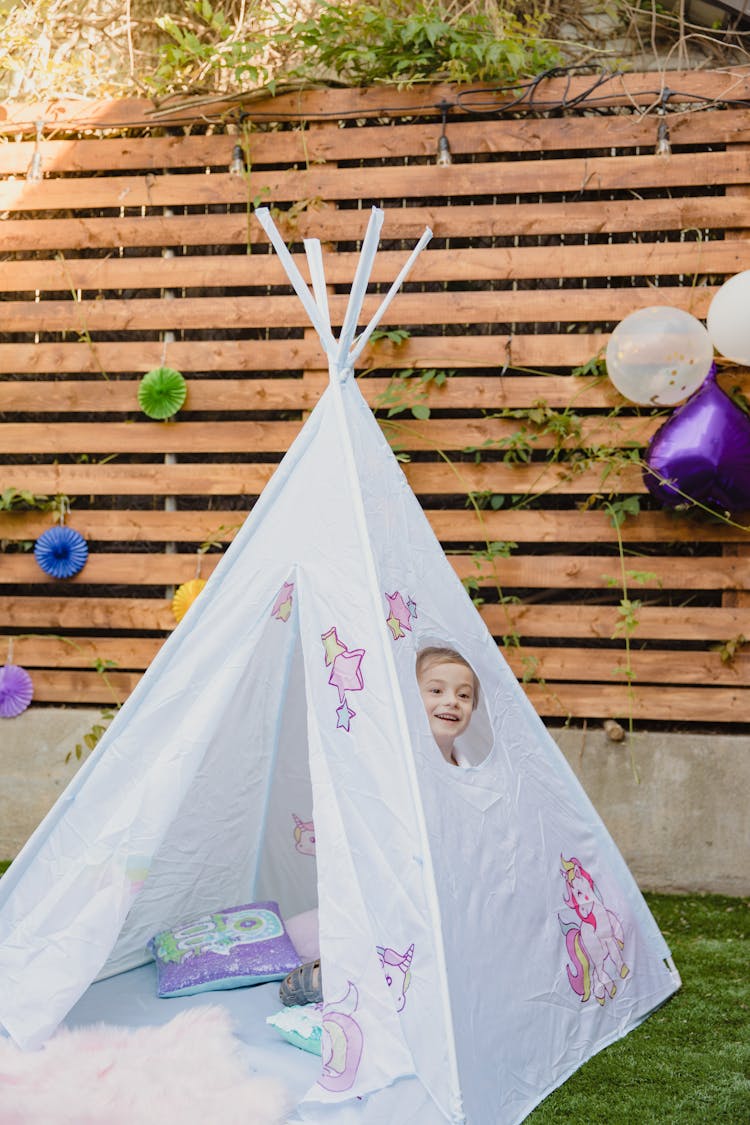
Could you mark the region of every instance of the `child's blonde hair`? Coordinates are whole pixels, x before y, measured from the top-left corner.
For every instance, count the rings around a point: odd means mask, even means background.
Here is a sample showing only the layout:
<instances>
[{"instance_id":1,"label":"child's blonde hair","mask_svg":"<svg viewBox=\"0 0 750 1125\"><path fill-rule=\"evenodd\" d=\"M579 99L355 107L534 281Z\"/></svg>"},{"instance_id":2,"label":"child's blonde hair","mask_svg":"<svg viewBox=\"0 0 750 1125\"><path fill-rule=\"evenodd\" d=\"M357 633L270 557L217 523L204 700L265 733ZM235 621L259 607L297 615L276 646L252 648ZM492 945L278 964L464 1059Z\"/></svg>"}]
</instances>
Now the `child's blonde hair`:
<instances>
[{"instance_id":1,"label":"child's blonde hair","mask_svg":"<svg viewBox=\"0 0 750 1125\"><path fill-rule=\"evenodd\" d=\"M466 667L471 674L474 688L473 699L473 709L476 710L479 701L480 685L476 672L466 659L457 651L448 647L428 646L418 652L416 660L416 673L418 679L430 668L437 664L446 663L458 664Z\"/></svg>"}]
</instances>

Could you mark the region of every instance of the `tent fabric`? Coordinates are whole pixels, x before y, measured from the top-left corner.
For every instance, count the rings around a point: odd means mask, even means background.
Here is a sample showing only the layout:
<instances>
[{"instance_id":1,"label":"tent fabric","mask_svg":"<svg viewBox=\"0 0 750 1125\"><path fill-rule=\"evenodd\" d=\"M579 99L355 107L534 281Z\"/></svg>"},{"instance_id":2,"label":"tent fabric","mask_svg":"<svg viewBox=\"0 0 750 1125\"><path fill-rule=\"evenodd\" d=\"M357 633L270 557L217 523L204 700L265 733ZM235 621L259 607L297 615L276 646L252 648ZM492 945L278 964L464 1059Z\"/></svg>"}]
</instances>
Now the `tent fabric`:
<instances>
[{"instance_id":1,"label":"tent fabric","mask_svg":"<svg viewBox=\"0 0 750 1125\"><path fill-rule=\"evenodd\" d=\"M613 841L508 667L447 560L352 375L353 361L382 314L382 307L357 340L355 334L383 215L374 210L339 340L330 329L319 243L306 242L312 294L266 212L257 212L330 356L330 384L211 578L73 781L0 883L0 1022L19 1045L35 1046L50 1034L93 981L147 962L146 942L154 933L209 910L271 897L287 916L318 906L324 987L324 1054L320 1076L297 1110L298 1121L366 1122L414 1121L503 1125L518 1121L590 1056L634 1027L680 986L665 943ZM429 643L458 648L481 682L480 704L460 747L467 769L445 763L430 732L416 682L415 653ZM386 298L389 302L428 236L427 232Z\"/></svg>"}]
</instances>

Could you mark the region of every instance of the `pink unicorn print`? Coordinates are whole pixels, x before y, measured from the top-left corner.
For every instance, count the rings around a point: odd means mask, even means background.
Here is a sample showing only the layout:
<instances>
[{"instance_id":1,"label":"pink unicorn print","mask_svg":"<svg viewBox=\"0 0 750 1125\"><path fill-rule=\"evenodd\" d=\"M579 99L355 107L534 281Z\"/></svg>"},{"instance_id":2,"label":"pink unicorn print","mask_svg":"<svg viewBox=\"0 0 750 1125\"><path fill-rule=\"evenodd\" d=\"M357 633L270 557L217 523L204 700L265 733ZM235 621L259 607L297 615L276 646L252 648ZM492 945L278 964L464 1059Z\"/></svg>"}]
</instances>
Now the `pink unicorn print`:
<instances>
[{"instance_id":1,"label":"pink unicorn print","mask_svg":"<svg viewBox=\"0 0 750 1125\"><path fill-rule=\"evenodd\" d=\"M295 825L294 830L295 848L301 855L315 856L316 852L315 841L315 833L314 824L312 820L305 822L294 813L292 814Z\"/></svg>"},{"instance_id":2,"label":"pink unicorn print","mask_svg":"<svg viewBox=\"0 0 750 1125\"><path fill-rule=\"evenodd\" d=\"M386 982L394 996L397 1012L401 1012L405 1008L407 990L411 980L411 965L413 957L414 947L413 942L406 951L402 954L389 947L375 947L385 974Z\"/></svg>"},{"instance_id":3,"label":"pink unicorn print","mask_svg":"<svg viewBox=\"0 0 750 1125\"><path fill-rule=\"evenodd\" d=\"M321 1048L322 1058L322 1073L317 1083L328 1091L338 1093L351 1089L355 1081L363 1050L363 1033L358 1023L352 1017L358 1006L358 990L350 980L346 995L334 1003L328 1003L323 1007Z\"/></svg>"},{"instance_id":4,"label":"pink unicorn print","mask_svg":"<svg viewBox=\"0 0 750 1125\"><path fill-rule=\"evenodd\" d=\"M566 948L573 966L566 966L569 983L582 1002L588 1001L592 993L600 1005L604 1005L606 996L614 998L617 991L614 975L624 979L630 971L623 958L624 936L622 924L618 916L606 907L593 879L576 857L567 860L561 855L561 874L564 880L564 897L566 905L574 912L576 919L567 921L558 915L558 920L566 941Z\"/></svg>"}]
</instances>

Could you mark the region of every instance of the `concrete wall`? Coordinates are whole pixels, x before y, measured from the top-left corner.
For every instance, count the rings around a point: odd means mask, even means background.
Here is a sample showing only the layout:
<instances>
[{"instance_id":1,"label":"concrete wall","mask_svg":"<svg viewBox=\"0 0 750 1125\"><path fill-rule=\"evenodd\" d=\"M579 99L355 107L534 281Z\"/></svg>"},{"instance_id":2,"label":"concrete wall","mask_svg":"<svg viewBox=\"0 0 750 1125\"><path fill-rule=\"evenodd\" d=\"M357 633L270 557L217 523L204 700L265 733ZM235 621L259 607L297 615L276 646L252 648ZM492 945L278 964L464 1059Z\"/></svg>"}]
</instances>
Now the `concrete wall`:
<instances>
[{"instance_id":1,"label":"concrete wall","mask_svg":"<svg viewBox=\"0 0 750 1125\"><path fill-rule=\"evenodd\" d=\"M553 734L620 849L643 890L706 892L750 895L750 736L715 736L650 733L619 743L611 742L600 728L590 729L553 730ZM76 771L75 759L66 765L65 756L100 717L99 710L31 709L15 719L0 721L0 859L13 858Z\"/></svg>"},{"instance_id":2,"label":"concrete wall","mask_svg":"<svg viewBox=\"0 0 750 1125\"><path fill-rule=\"evenodd\" d=\"M734 895L750 895L750 736L643 733L619 743L610 741L600 728L583 732L579 729L552 732L643 890L671 892L713 892Z\"/></svg>"}]
</instances>

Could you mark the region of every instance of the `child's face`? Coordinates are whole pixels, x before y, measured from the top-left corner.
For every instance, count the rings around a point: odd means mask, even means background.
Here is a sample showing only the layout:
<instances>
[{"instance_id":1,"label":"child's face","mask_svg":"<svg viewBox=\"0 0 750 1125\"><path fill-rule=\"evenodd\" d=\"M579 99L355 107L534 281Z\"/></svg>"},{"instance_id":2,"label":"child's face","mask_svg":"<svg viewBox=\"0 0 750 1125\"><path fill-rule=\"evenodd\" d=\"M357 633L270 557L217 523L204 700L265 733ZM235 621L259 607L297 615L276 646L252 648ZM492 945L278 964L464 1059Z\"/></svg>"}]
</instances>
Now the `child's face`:
<instances>
[{"instance_id":1,"label":"child's face","mask_svg":"<svg viewBox=\"0 0 750 1125\"><path fill-rule=\"evenodd\" d=\"M466 730L471 719L474 703L474 686L472 673L465 665L450 662L432 664L419 674L418 683L432 733L444 756L449 760L452 754L454 740Z\"/></svg>"}]
</instances>

